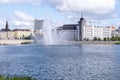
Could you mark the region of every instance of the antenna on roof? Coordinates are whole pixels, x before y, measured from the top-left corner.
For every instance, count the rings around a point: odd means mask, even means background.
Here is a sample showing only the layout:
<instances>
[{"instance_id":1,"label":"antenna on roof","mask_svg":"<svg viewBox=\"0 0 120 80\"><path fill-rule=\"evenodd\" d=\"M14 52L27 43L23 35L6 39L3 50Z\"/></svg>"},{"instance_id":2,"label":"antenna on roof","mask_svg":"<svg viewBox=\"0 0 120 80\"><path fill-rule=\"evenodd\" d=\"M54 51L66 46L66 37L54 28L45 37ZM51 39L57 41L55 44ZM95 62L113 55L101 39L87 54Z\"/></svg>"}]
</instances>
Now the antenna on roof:
<instances>
[{"instance_id":1,"label":"antenna on roof","mask_svg":"<svg viewBox=\"0 0 120 80\"><path fill-rule=\"evenodd\" d=\"M81 11L81 18L83 18L83 13Z\"/></svg>"}]
</instances>

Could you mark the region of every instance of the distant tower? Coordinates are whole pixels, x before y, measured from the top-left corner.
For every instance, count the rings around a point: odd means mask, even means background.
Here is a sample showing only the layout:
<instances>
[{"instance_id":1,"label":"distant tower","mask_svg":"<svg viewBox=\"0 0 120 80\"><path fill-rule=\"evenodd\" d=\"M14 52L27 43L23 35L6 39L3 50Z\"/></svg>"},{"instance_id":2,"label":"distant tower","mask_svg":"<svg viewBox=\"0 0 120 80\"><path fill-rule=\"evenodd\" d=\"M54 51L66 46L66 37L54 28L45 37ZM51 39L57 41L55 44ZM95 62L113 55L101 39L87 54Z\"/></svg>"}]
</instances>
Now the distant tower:
<instances>
[{"instance_id":1,"label":"distant tower","mask_svg":"<svg viewBox=\"0 0 120 80\"><path fill-rule=\"evenodd\" d=\"M5 31L9 31L8 21L6 21Z\"/></svg>"},{"instance_id":2,"label":"distant tower","mask_svg":"<svg viewBox=\"0 0 120 80\"><path fill-rule=\"evenodd\" d=\"M39 20L35 19L34 22L34 30L37 31L42 30L44 25L44 20Z\"/></svg>"},{"instance_id":3,"label":"distant tower","mask_svg":"<svg viewBox=\"0 0 120 80\"><path fill-rule=\"evenodd\" d=\"M78 33L78 41L83 41L83 32L84 26L86 23L85 19L83 18L83 14L81 12L81 17L79 23L78 21L79 26Z\"/></svg>"}]
</instances>

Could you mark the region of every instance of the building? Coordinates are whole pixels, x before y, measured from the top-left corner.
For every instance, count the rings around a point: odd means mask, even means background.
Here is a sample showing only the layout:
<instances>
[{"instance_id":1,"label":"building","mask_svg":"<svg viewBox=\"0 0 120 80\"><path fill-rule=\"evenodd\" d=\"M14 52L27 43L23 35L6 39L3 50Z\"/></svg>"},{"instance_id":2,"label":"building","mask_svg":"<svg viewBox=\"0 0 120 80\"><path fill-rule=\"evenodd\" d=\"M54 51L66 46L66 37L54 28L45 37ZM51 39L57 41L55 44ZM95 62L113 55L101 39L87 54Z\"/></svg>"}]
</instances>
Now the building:
<instances>
[{"instance_id":1,"label":"building","mask_svg":"<svg viewBox=\"0 0 120 80\"><path fill-rule=\"evenodd\" d=\"M78 23L78 41L83 41L84 39L84 33L85 35L84 30L86 24L86 20L82 17L84 16L82 14L80 20Z\"/></svg>"},{"instance_id":2,"label":"building","mask_svg":"<svg viewBox=\"0 0 120 80\"><path fill-rule=\"evenodd\" d=\"M33 35L33 31L32 31L28 29L15 29L13 30L14 34L14 38L17 39L22 39L27 38Z\"/></svg>"},{"instance_id":3,"label":"building","mask_svg":"<svg viewBox=\"0 0 120 80\"><path fill-rule=\"evenodd\" d=\"M2 31L0 33L0 40L10 39L14 39L14 32L10 31L6 32Z\"/></svg>"},{"instance_id":4,"label":"building","mask_svg":"<svg viewBox=\"0 0 120 80\"><path fill-rule=\"evenodd\" d=\"M9 28L8 21L6 21L6 24L4 29L1 29L1 31L3 31L8 32L6 31L11 31Z\"/></svg>"},{"instance_id":5,"label":"building","mask_svg":"<svg viewBox=\"0 0 120 80\"><path fill-rule=\"evenodd\" d=\"M82 17L84 16L81 16L80 21L79 20L78 24L74 24L64 25L63 26L58 28L57 31L58 36L61 36L59 38L63 40L72 40L70 41L74 40L81 41L88 40L92 40L96 37L97 38L99 38L103 40L105 38L109 38L107 37L111 38L112 31L112 27L108 26L109 27L102 27L90 25L85 24L88 22Z\"/></svg>"},{"instance_id":6,"label":"building","mask_svg":"<svg viewBox=\"0 0 120 80\"><path fill-rule=\"evenodd\" d=\"M83 36L84 34L83 39L86 40L92 40L96 37L97 38L99 38L103 40L105 38L109 38L107 37L111 38L111 36L112 32L111 27L102 27L89 25L85 25L84 27L84 31Z\"/></svg>"},{"instance_id":7,"label":"building","mask_svg":"<svg viewBox=\"0 0 120 80\"><path fill-rule=\"evenodd\" d=\"M117 37L115 36L120 37L120 27L117 28L119 29L112 29L112 36Z\"/></svg>"},{"instance_id":8,"label":"building","mask_svg":"<svg viewBox=\"0 0 120 80\"><path fill-rule=\"evenodd\" d=\"M29 37L33 36L33 31L32 31L28 29L18 29L10 30L9 28L8 21L6 21L6 23L5 28L1 29L0 32L0 40L4 40L8 39L12 40L10 39L20 39L31 38Z\"/></svg>"},{"instance_id":9,"label":"building","mask_svg":"<svg viewBox=\"0 0 120 80\"><path fill-rule=\"evenodd\" d=\"M42 31L44 24L44 20L39 20L35 19L34 22L34 35L35 39L42 39L43 35L43 31Z\"/></svg>"},{"instance_id":10,"label":"building","mask_svg":"<svg viewBox=\"0 0 120 80\"><path fill-rule=\"evenodd\" d=\"M34 22L34 27L35 31L41 30L43 28L44 24L44 20L39 20L35 19Z\"/></svg>"},{"instance_id":11,"label":"building","mask_svg":"<svg viewBox=\"0 0 120 80\"><path fill-rule=\"evenodd\" d=\"M63 40L78 40L78 30L76 26L78 26L78 24L66 24L68 25L63 25L63 26L58 28L57 31L57 35L58 37L56 38Z\"/></svg>"}]
</instances>

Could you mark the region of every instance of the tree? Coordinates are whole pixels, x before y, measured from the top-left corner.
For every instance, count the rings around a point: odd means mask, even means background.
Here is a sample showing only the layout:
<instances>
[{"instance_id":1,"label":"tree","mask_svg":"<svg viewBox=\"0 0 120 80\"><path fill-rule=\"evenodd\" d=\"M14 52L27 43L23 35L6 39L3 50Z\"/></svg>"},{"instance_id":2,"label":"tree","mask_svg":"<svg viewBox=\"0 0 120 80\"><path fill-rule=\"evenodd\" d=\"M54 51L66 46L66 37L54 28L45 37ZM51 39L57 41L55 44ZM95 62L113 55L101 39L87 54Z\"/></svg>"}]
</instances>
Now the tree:
<instances>
[{"instance_id":1,"label":"tree","mask_svg":"<svg viewBox=\"0 0 120 80\"><path fill-rule=\"evenodd\" d=\"M115 41L115 37L113 35L111 38L111 41Z\"/></svg>"},{"instance_id":2,"label":"tree","mask_svg":"<svg viewBox=\"0 0 120 80\"><path fill-rule=\"evenodd\" d=\"M118 37L118 41L120 41L120 37Z\"/></svg>"},{"instance_id":3,"label":"tree","mask_svg":"<svg viewBox=\"0 0 120 80\"><path fill-rule=\"evenodd\" d=\"M102 41L101 38L98 38L98 41Z\"/></svg>"},{"instance_id":4,"label":"tree","mask_svg":"<svg viewBox=\"0 0 120 80\"><path fill-rule=\"evenodd\" d=\"M103 41L107 41L107 40L106 36L103 40Z\"/></svg>"},{"instance_id":5,"label":"tree","mask_svg":"<svg viewBox=\"0 0 120 80\"><path fill-rule=\"evenodd\" d=\"M98 40L96 36L95 38L94 36L93 41L97 41Z\"/></svg>"}]
</instances>

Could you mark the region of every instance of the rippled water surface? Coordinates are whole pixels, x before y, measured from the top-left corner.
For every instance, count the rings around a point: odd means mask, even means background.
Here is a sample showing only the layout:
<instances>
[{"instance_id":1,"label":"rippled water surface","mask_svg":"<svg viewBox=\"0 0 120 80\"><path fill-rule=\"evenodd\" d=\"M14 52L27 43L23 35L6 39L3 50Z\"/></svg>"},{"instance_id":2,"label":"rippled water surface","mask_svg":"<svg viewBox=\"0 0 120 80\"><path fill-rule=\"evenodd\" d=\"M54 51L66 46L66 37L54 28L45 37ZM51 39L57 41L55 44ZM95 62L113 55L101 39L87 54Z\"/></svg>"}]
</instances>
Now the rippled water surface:
<instances>
[{"instance_id":1,"label":"rippled water surface","mask_svg":"<svg viewBox=\"0 0 120 80\"><path fill-rule=\"evenodd\" d=\"M116 45L83 45L75 46L77 45L71 46L50 46L30 45L10 45L6 46L0 46L0 74L13 76L16 75L25 76L29 76L37 78L39 80L120 80L120 46Z\"/></svg>"}]
</instances>

